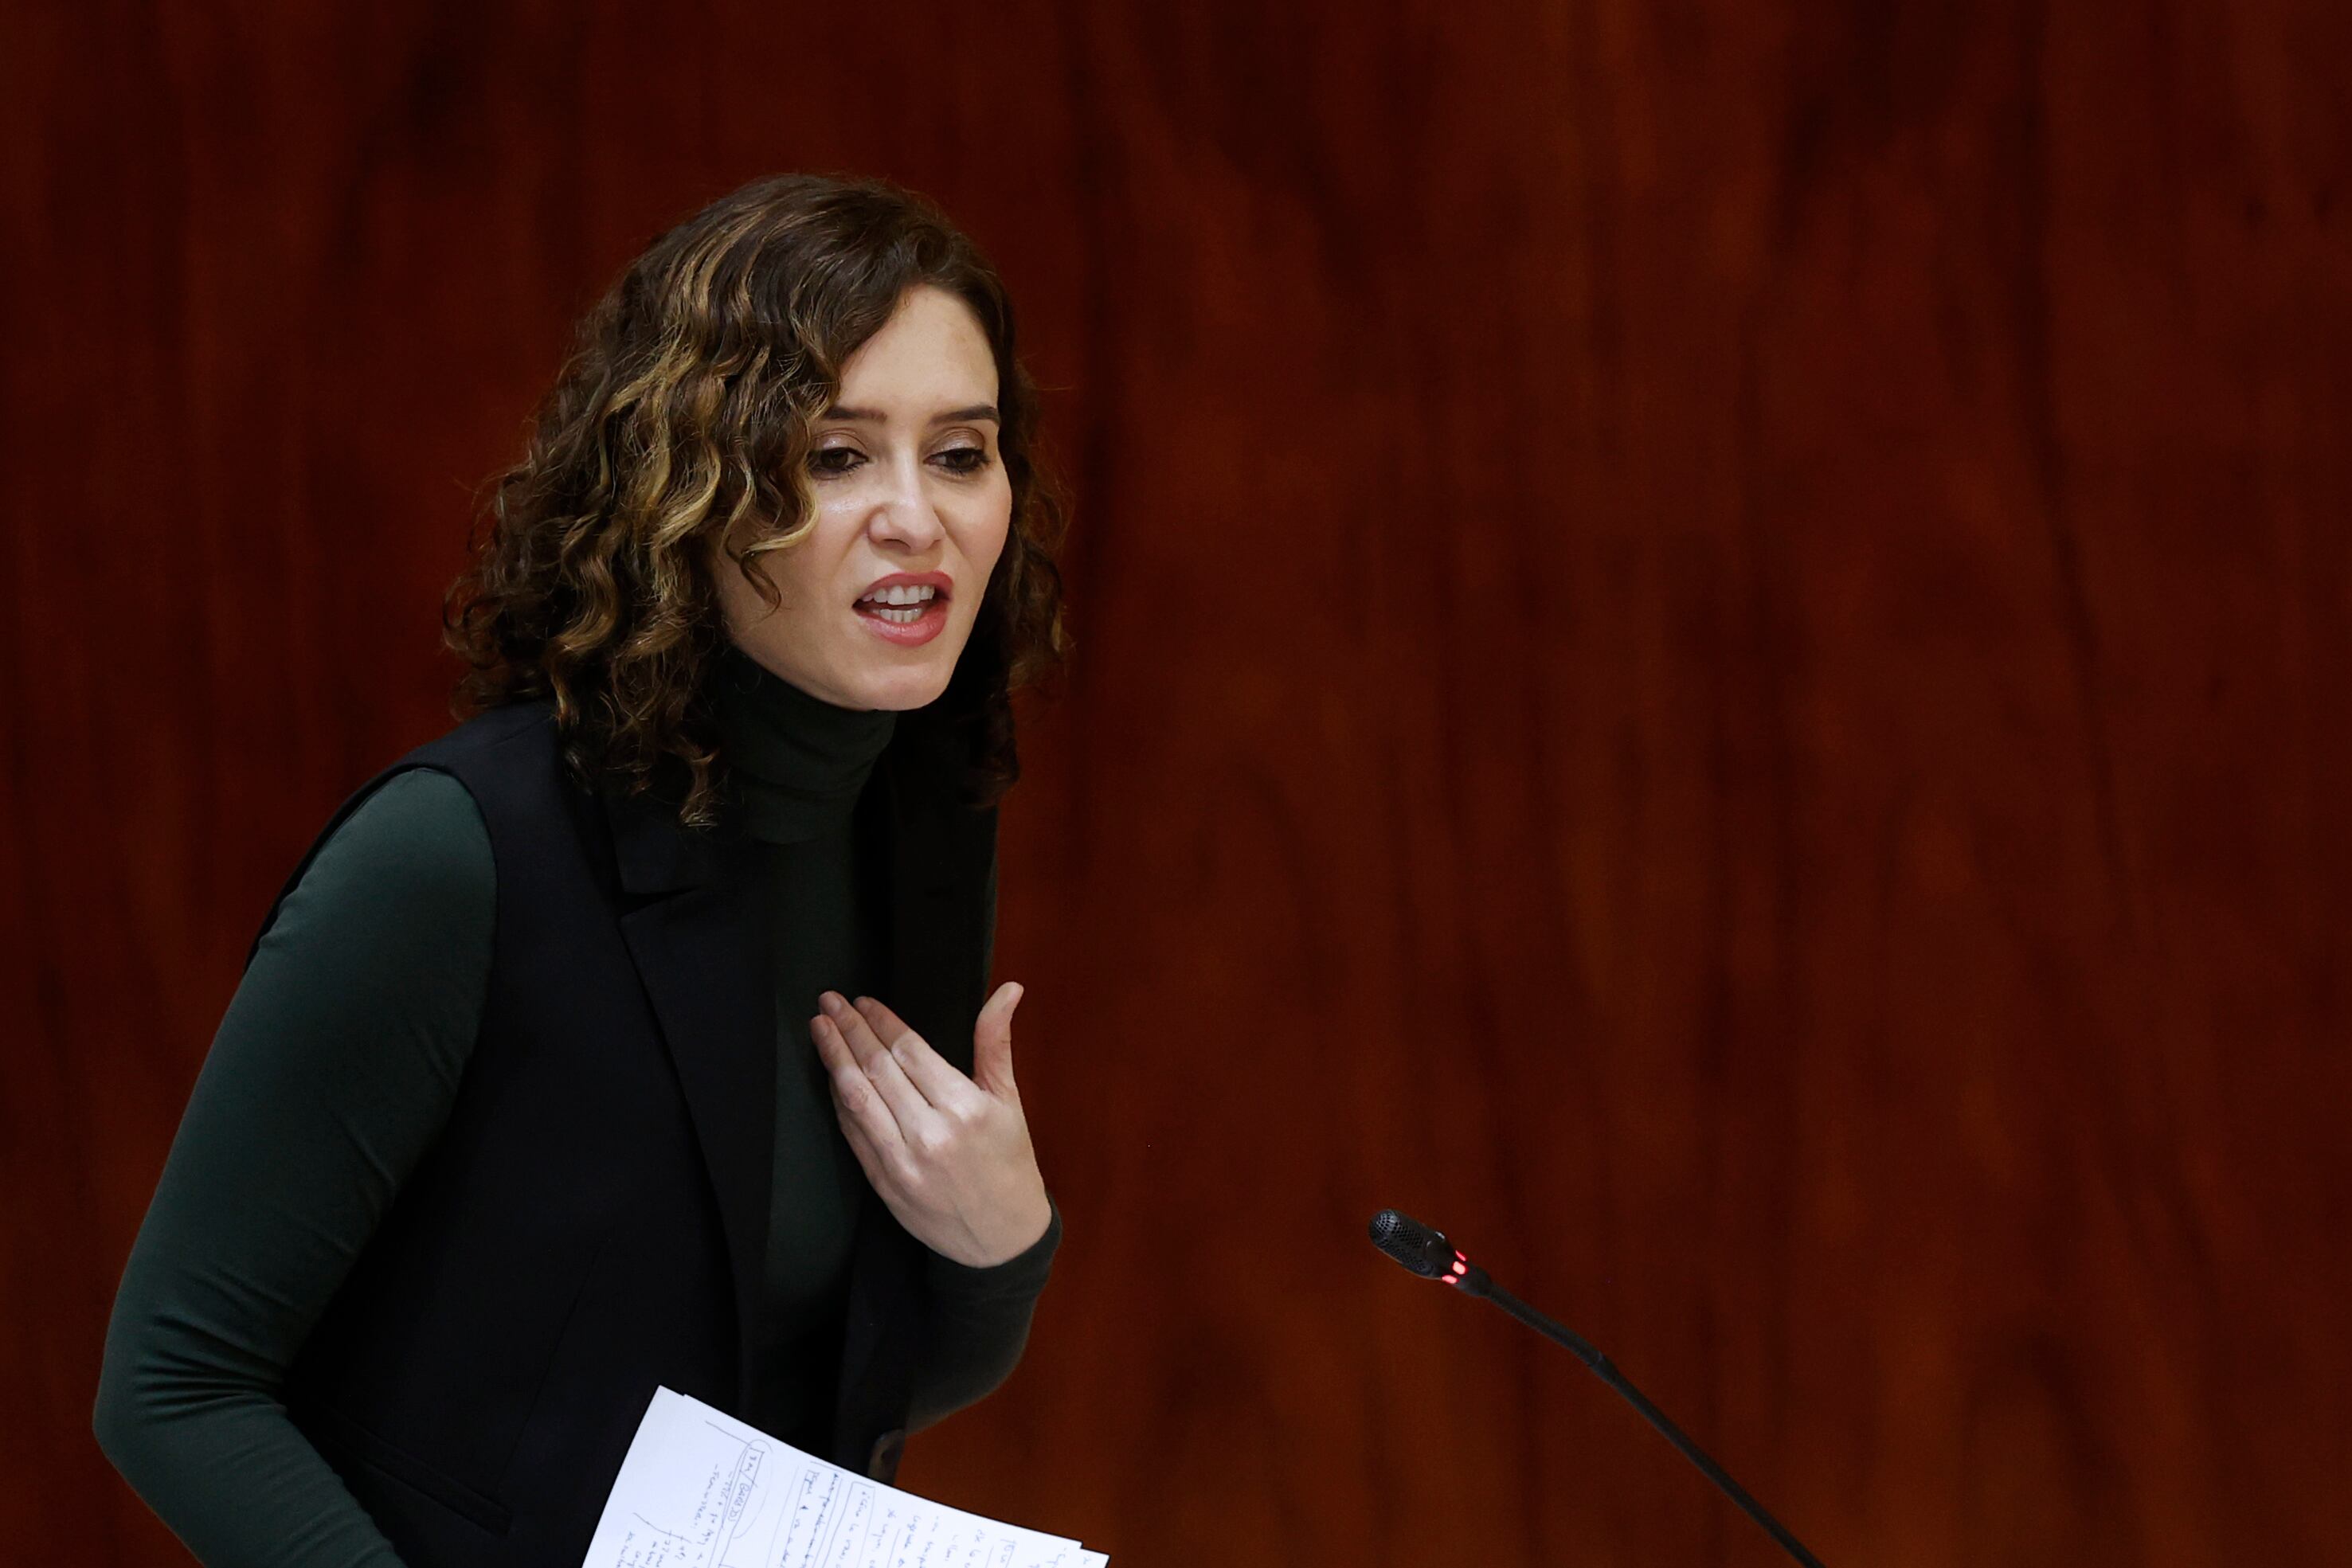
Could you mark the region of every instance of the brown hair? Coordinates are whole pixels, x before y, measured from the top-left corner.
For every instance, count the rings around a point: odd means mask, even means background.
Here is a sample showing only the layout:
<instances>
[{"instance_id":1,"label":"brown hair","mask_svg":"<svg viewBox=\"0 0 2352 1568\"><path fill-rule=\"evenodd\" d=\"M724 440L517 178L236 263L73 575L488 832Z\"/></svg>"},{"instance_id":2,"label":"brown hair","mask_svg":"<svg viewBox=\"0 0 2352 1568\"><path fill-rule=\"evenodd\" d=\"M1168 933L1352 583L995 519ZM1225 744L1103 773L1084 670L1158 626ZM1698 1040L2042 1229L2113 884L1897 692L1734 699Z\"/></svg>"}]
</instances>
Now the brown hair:
<instances>
[{"instance_id":1,"label":"brown hair","mask_svg":"<svg viewBox=\"0 0 2352 1568\"><path fill-rule=\"evenodd\" d=\"M803 540L815 522L805 466L812 421L834 400L843 365L888 319L908 289L930 284L960 297L978 318L999 370L1000 451L1012 490L1012 527L948 691L929 707L899 716L899 727L933 726L958 796L973 808L994 804L1019 777L1010 695L1055 669L1068 652L1055 554L1066 523L1060 494L1035 461L1038 395L1015 356L1013 308L998 275L971 241L927 200L879 180L789 174L743 185L660 235L629 266L582 323L575 350L538 411L525 457L497 477L470 565L444 598L444 641L469 664L452 705L458 716L524 699L551 698L568 770L585 788L614 781L634 795L672 778L681 822L698 828L717 821L719 745L701 687L727 636L704 547L712 538L772 606L780 601L753 559Z\"/></svg>"}]
</instances>

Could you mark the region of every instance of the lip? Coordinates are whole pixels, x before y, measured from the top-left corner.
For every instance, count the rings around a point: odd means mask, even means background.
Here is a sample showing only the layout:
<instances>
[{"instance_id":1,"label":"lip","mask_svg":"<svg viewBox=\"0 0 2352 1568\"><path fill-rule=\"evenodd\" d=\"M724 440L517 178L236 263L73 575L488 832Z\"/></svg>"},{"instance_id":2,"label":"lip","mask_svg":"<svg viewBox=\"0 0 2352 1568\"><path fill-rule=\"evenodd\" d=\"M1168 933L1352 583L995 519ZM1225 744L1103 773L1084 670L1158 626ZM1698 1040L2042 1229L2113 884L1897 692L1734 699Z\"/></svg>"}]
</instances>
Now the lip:
<instances>
[{"instance_id":1,"label":"lip","mask_svg":"<svg viewBox=\"0 0 2352 1568\"><path fill-rule=\"evenodd\" d=\"M903 647L919 647L931 641L944 630L950 617L948 595L942 592L922 605L922 612L914 622L899 624L863 612L853 606L852 614L870 632L886 642Z\"/></svg>"}]
</instances>

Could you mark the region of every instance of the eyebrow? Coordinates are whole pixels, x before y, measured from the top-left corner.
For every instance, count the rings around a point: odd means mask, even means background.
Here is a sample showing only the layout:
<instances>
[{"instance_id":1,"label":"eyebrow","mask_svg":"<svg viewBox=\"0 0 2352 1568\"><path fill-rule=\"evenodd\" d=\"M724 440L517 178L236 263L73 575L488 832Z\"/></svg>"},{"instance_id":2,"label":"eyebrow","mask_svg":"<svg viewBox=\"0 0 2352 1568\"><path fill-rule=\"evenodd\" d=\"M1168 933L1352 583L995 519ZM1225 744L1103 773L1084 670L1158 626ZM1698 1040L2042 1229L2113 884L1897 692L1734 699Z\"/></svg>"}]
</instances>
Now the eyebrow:
<instances>
[{"instance_id":1,"label":"eyebrow","mask_svg":"<svg viewBox=\"0 0 2352 1568\"><path fill-rule=\"evenodd\" d=\"M980 403L940 413L933 417L932 423L978 421L1002 423L998 409L992 403ZM835 404L826 409L821 416L823 420L853 423L887 423L887 416L882 411Z\"/></svg>"}]
</instances>

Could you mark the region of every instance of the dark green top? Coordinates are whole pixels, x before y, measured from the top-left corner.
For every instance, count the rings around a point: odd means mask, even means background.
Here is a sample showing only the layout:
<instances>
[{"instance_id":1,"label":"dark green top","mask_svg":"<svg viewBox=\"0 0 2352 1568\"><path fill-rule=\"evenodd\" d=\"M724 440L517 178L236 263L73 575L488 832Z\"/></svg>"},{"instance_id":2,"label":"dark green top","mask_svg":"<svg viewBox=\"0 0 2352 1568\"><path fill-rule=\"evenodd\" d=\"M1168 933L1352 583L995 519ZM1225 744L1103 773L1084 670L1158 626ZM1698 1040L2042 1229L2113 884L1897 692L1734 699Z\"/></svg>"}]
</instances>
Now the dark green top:
<instances>
[{"instance_id":1,"label":"dark green top","mask_svg":"<svg viewBox=\"0 0 2352 1568\"><path fill-rule=\"evenodd\" d=\"M137 1491L203 1562L270 1568L396 1568L400 1561L347 1489L288 1418L277 1394L292 1357L417 1159L446 1121L478 1027L492 949L497 877L488 831L469 793L453 777L421 768L393 776L352 812L320 849L256 951L208 1052L125 1270L110 1324L95 1418L100 1443ZM821 1451L826 1445L854 1217L865 1179L839 1131L807 1022L822 989L881 995L887 967L877 903L852 859L851 810L896 723L890 711L842 709L801 691L730 649L714 675L713 697L738 805L761 851L774 939L779 1062L773 1190L762 1317L752 1343L753 1411L787 1442ZM931 1256L933 1343L918 1378L911 1423L920 1427L981 1397L1012 1371L1061 1233L1057 1211L1045 1235L1021 1257L985 1270Z\"/></svg>"}]
</instances>

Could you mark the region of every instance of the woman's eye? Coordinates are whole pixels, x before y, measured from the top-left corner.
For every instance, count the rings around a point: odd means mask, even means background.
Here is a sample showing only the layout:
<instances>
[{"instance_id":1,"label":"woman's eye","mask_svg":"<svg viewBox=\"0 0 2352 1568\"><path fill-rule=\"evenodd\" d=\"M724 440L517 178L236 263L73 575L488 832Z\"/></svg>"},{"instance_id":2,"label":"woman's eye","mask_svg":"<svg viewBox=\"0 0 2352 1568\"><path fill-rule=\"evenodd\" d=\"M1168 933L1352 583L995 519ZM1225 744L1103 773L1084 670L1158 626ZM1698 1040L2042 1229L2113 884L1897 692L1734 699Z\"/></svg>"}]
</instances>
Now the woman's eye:
<instances>
[{"instance_id":1,"label":"woman's eye","mask_svg":"<svg viewBox=\"0 0 2352 1568\"><path fill-rule=\"evenodd\" d=\"M808 455L807 465L812 473L820 476L834 476L848 473L864 461L863 455L855 448L846 445L815 449Z\"/></svg>"},{"instance_id":2,"label":"woman's eye","mask_svg":"<svg viewBox=\"0 0 2352 1568\"><path fill-rule=\"evenodd\" d=\"M937 455L937 460L951 472L961 475L975 474L984 469L992 462L984 448L977 446L949 448Z\"/></svg>"}]
</instances>

